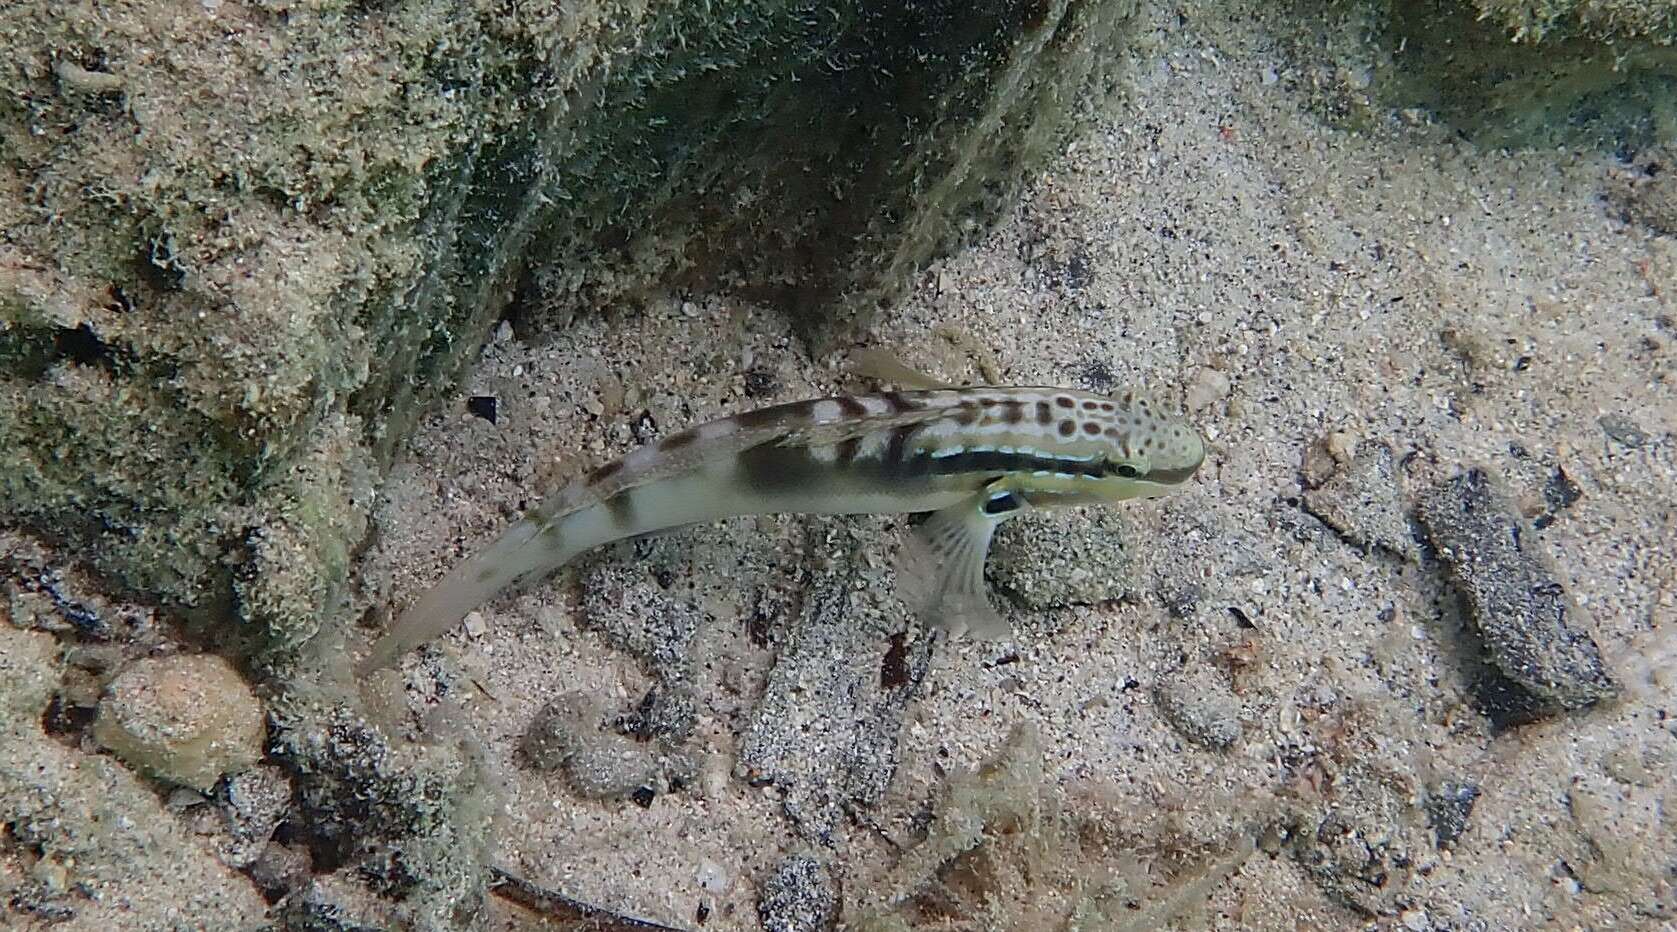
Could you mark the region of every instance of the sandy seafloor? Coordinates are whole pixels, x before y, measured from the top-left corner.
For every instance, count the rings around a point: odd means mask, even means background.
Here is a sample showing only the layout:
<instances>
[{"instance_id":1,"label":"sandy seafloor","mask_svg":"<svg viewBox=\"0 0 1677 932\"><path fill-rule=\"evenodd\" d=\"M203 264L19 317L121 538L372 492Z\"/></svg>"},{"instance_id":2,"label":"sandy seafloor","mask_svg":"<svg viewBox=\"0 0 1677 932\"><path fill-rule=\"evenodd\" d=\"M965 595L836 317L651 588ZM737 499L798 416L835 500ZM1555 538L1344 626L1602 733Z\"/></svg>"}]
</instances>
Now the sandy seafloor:
<instances>
[{"instance_id":1,"label":"sandy seafloor","mask_svg":"<svg viewBox=\"0 0 1677 932\"><path fill-rule=\"evenodd\" d=\"M812 840L783 813L783 788L735 778L741 742L775 657L746 630L754 605L823 561L822 535L859 542L885 565L903 528L897 519L736 519L673 539L687 562L669 592L706 616L690 650L698 725L679 750L698 765L691 785L640 804L580 799L562 773L534 771L514 750L540 706L571 689L596 695L604 714L629 710L651 683L646 668L582 617L578 578L603 562L634 573L639 556L621 546L522 595L489 603L477 632L452 631L438 658L405 661L411 729L480 740L505 795L497 859L509 870L569 895L686 929L703 908L706 929L757 928L757 890L785 854L809 853L833 869L850 919L888 877L945 780L989 758L1015 723L1037 724L1049 793L1110 830L1109 867L1129 876L1128 913L1139 914L1157 888L1275 823L1361 840L1384 881L1337 892L1272 832L1181 924L1189 928L1660 928L1671 922L1677 846L1677 682L1671 671L1677 626L1677 400L1673 391L1677 242L1624 219L1608 195L1613 156L1588 150L1482 151L1420 114L1357 134L1311 116L1311 64L1282 57L1255 27L1179 23L1152 9L1173 30L1130 66L1125 89L978 245L932 267L869 339L953 380L979 380L988 353L1005 384L1142 387L1187 413L1209 438L1210 458L1190 489L1166 499L1120 505L1127 595L1042 616L1014 609L1015 641L941 643L903 715L897 765L885 795ZM489 344L451 407L427 420L387 488L363 578L401 603L558 481L634 447L638 439L760 405L863 388L838 353L813 359L777 313L729 298L676 294L643 310L578 320L562 337L531 343L505 333ZM1404 501L1471 466L1499 475L1527 518L1547 517L1526 541L1554 565L1622 690L1617 701L1495 734L1465 689L1474 645L1436 564L1358 548L1301 508L1304 463L1313 445L1352 451L1364 440L1391 446ZM1224 751L1191 742L1160 713L1159 695L1196 686L1231 700L1240 736ZM1479 789L1464 832L1449 849L1436 845L1426 802L1447 781ZM1642 432L1634 447L1603 432L1602 416L1621 418ZM439 662L477 685L438 697ZM496 425L465 411L474 393L498 398ZM1544 495L1559 470L1581 495L1565 506ZM970 917L978 928L1019 914L999 901ZM1014 886L996 897L1052 897Z\"/></svg>"}]
</instances>

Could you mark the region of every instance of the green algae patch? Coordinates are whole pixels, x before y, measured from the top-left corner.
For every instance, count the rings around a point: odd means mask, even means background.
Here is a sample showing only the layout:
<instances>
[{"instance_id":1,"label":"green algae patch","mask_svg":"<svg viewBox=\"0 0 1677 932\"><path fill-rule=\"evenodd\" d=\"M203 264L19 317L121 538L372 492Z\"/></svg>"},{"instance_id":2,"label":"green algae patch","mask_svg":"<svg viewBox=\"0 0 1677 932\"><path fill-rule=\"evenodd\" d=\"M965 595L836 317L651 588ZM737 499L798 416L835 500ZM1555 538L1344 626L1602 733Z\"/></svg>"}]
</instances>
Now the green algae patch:
<instances>
[{"instance_id":1,"label":"green algae patch","mask_svg":"<svg viewBox=\"0 0 1677 932\"><path fill-rule=\"evenodd\" d=\"M1315 60L1306 95L1319 118L1342 129L1370 132L1440 123L1481 147L1546 149L1559 146L1611 151L1625 159L1677 135L1677 5L1551 0L1428 0L1416 3L1382 2L1326 5L1318 11L1319 24L1289 39L1302 60Z\"/></svg>"},{"instance_id":2,"label":"green algae patch","mask_svg":"<svg viewBox=\"0 0 1677 932\"><path fill-rule=\"evenodd\" d=\"M1516 41L1542 42L1554 37L1587 36L1603 39L1642 37L1667 46L1677 40L1677 3L1670 0L1473 0L1480 19L1487 19L1508 30Z\"/></svg>"},{"instance_id":3,"label":"green algae patch","mask_svg":"<svg viewBox=\"0 0 1677 932\"><path fill-rule=\"evenodd\" d=\"M1537 147L1568 145L1632 152L1669 140L1677 130L1677 6L1668 3L1638 4L1580 3L1481 3L1478 8L1456 3L1393 4L1386 43L1391 56L1380 70L1384 99L1401 106L1422 108L1486 146ZM1631 6L1639 9L1636 18L1625 15Z\"/></svg>"}]
</instances>

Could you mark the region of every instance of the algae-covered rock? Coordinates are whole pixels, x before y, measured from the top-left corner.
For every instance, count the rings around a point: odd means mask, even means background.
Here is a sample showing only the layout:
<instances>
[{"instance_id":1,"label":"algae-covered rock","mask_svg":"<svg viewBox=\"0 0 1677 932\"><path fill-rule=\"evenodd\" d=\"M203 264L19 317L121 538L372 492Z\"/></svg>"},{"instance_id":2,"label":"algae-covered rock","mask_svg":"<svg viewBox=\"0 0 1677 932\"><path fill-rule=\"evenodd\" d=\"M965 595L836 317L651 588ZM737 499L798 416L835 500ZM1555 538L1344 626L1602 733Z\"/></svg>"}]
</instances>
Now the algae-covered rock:
<instances>
[{"instance_id":1,"label":"algae-covered rock","mask_svg":"<svg viewBox=\"0 0 1677 932\"><path fill-rule=\"evenodd\" d=\"M210 789L225 775L244 771L261 758L265 731L263 706L228 662L212 655L179 655L142 659L125 668L108 687L92 730L96 740L131 766L168 781L203 791Z\"/></svg>"},{"instance_id":2,"label":"algae-covered rock","mask_svg":"<svg viewBox=\"0 0 1677 932\"><path fill-rule=\"evenodd\" d=\"M404 928L457 929L482 899L494 785L472 745L393 743L342 698L296 692L274 703L272 745L275 756L291 772L299 806L306 815L287 841L307 846L316 875L312 888L295 896L286 914L309 929L346 909L346 915L395 915ZM388 916L371 926L389 928Z\"/></svg>"},{"instance_id":3,"label":"algae-covered rock","mask_svg":"<svg viewBox=\"0 0 1677 932\"><path fill-rule=\"evenodd\" d=\"M1473 0L1472 4L1483 18L1496 22L1511 32L1515 39L1537 42L1554 35L1585 34L1610 38L1643 37L1666 44L1677 41L1677 3L1670 0Z\"/></svg>"},{"instance_id":4,"label":"algae-covered rock","mask_svg":"<svg viewBox=\"0 0 1677 932\"><path fill-rule=\"evenodd\" d=\"M277 678L275 746L309 818L293 839L333 881L292 897L290 909L311 920L381 912L345 906L363 881L414 926L445 927L479 895L489 804L474 758L465 748L396 749L347 699L306 680L335 676L290 661L309 637L344 622L348 576L377 486L415 421L452 383L502 316L526 336L663 289L726 287L785 308L815 338L862 319L928 259L983 227L1052 144L1133 7L1129 0L883 4L853 0L460 5L439 0L271 4L138 2L113 6L22 0L0 8L0 230L0 519L63 543L125 589L178 609L212 641ZM222 769L160 766L151 750L127 749L145 767L201 787ZM114 690L101 732L118 745L121 696ZM679 702L662 728L682 730Z\"/></svg>"},{"instance_id":5,"label":"algae-covered rock","mask_svg":"<svg viewBox=\"0 0 1677 932\"><path fill-rule=\"evenodd\" d=\"M1629 154L1668 142L1677 119L1677 96L1670 92L1677 75L1677 6L1666 0L1421 0L1407 3L1357 3L1326 6L1321 29L1298 33L1309 45L1297 49L1302 61L1313 61L1313 109L1339 125L1379 131L1444 124L1486 149L1578 147Z\"/></svg>"},{"instance_id":6,"label":"algae-covered rock","mask_svg":"<svg viewBox=\"0 0 1677 932\"><path fill-rule=\"evenodd\" d=\"M521 329L537 329L665 287L733 286L796 312L808 333L829 332L895 293L908 274L989 218L1050 145L1131 4L991 0L975 3L589 2L524 10L420 0L375 4L72 4L27 0L0 8L0 152L0 517L77 546L114 580L219 624L235 613L271 647L291 648L341 613L343 585L377 479L419 415L453 380L516 295Z\"/></svg>"}]
</instances>

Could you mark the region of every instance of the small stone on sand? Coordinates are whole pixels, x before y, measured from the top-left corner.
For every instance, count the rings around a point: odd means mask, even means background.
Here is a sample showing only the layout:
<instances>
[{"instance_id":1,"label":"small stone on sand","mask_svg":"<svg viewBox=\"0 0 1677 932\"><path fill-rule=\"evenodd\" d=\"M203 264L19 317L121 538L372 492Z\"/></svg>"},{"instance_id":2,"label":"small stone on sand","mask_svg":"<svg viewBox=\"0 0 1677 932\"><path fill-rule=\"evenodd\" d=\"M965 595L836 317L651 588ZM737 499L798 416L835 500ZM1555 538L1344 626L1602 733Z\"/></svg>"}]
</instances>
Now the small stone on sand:
<instances>
[{"instance_id":1,"label":"small stone on sand","mask_svg":"<svg viewBox=\"0 0 1677 932\"><path fill-rule=\"evenodd\" d=\"M263 706L242 678L224 659L210 655L176 655L138 660L120 673L105 691L93 729L94 739L128 764L164 780L207 792L225 775L245 770L262 758L265 727Z\"/></svg>"}]
</instances>

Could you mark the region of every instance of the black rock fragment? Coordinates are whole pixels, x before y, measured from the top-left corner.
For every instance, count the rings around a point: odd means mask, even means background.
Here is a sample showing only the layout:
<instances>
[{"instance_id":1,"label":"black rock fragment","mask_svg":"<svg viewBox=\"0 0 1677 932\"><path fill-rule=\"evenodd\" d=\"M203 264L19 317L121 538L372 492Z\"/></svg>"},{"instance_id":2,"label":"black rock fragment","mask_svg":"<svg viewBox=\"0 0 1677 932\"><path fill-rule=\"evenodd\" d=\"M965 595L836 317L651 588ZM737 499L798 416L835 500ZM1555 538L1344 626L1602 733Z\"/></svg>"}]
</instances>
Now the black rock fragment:
<instances>
[{"instance_id":1,"label":"black rock fragment","mask_svg":"<svg viewBox=\"0 0 1677 932\"><path fill-rule=\"evenodd\" d=\"M1436 844L1439 849L1452 848L1466 831L1467 823L1480 792L1475 784L1443 780L1428 796L1426 806L1429 822L1436 836Z\"/></svg>"},{"instance_id":2,"label":"black rock fragment","mask_svg":"<svg viewBox=\"0 0 1677 932\"><path fill-rule=\"evenodd\" d=\"M493 425L498 423L498 400L496 396L478 395L469 397L466 404L468 412L487 421Z\"/></svg>"}]
</instances>

